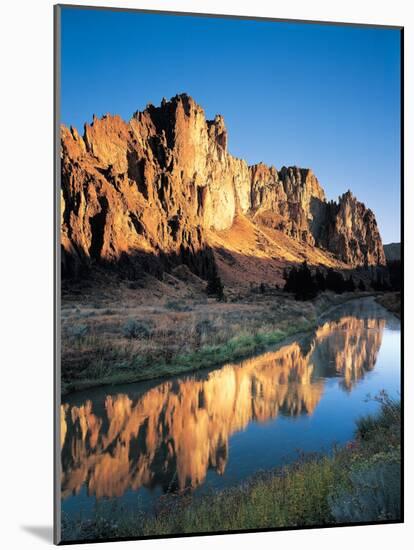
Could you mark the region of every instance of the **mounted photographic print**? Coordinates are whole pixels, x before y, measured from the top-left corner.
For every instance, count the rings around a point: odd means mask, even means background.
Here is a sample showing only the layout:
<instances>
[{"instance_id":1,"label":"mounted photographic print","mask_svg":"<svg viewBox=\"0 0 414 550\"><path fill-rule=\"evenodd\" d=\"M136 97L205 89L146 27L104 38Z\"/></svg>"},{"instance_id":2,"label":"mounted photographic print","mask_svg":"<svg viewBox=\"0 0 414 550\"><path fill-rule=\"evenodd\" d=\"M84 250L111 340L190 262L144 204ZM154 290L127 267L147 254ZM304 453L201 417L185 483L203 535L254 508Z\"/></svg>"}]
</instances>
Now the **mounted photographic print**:
<instances>
[{"instance_id":1,"label":"mounted photographic print","mask_svg":"<svg viewBox=\"0 0 414 550\"><path fill-rule=\"evenodd\" d=\"M66 543L402 522L402 280L403 28L226 16L56 5L55 9L56 319L55 420L55 543Z\"/></svg>"}]
</instances>

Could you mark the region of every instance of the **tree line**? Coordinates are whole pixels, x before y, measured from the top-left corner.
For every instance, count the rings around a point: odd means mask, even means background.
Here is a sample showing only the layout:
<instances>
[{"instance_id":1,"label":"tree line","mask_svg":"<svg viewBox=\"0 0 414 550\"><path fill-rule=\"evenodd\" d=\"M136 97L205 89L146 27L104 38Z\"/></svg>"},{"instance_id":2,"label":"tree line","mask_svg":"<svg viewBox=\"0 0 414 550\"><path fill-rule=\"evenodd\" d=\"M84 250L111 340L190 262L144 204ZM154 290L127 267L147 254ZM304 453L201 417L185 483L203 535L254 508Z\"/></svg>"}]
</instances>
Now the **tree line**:
<instances>
[{"instance_id":1,"label":"tree line","mask_svg":"<svg viewBox=\"0 0 414 550\"><path fill-rule=\"evenodd\" d=\"M285 269L283 275L285 282L283 291L294 294L296 300L309 300L314 298L321 292L328 290L340 294L345 292L364 291L371 289L375 291L401 291L401 261L389 261L386 268L370 268L367 272L371 274L366 284L362 278L356 281L353 275L346 277L340 272L330 268L325 270L318 268L312 272L305 260L300 266ZM224 287L215 265L214 265L208 277L206 291L209 296L214 296L220 301L225 301ZM265 290L265 286L262 282L259 287L262 294Z\"/></svg>"},{"instance_id":2,"label":"tree line","mask_svg":"<svg viewBox=\"0 0 414 550\"><path fill-rule=\"evenodd\" d=\"M326 271L318 268L313 273L305 260L299 267L293 267L284 271L284 278L285 282L284 291L294 294L297 300L310 300L317 296L318 293L329 290L339 294L346 292L363 291L367 290L367 285L362 278L356 283L352 274L347 278L340 272L328 267ZM397 291L401 290L401 262L397 261L388 263L386 268L374 268L369 281L369 287L376 291L389 291L393 290Z\"/></svg>"},{"instance_id":3,"label":"tree line","mask_svg":"<svg viewBox=\"0 0 414 550\"><path fill-rule=\"evenodd\" d=\"M361 280L356 284L352 275L346 279L341 273L330 268L325 272L318 268L313 274L305 260L299 267L293 267L284 271L284 278L285 282L284 291L294 294L297 300L308 300L316 297L319 292L330 290L336 293L340 294L344 292L354 292L357 288L362 291L366 290L365 283Z\"/></svg>"}]
</instances>

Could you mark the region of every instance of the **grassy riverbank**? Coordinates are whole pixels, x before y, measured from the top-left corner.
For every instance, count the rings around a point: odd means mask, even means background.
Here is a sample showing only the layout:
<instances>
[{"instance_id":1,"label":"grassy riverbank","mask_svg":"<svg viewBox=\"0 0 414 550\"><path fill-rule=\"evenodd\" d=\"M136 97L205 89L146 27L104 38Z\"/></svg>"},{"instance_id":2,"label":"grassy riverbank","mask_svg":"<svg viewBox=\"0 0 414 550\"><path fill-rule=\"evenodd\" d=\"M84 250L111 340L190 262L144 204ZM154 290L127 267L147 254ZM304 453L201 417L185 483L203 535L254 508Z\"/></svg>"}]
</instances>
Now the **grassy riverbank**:
<instances>
[{"instance_id":1,"label":"grassy riverbank","mask_svg":"<svg viewBox=\"0 0 414 550\"><path fill-rule=\"evenodd\" d=\"M154 515L150 516L98 509L94 519L82 522L67 521L63 517L63 535L65 540L75 540L240 530L247 529L276 528L390 520L397 521L401 519L400 502L400 432L401 418L400 403L391 400L386 396L382 396L380 412L375 416L362 417L357 423L354 441L350 442L346 447L335 449L331 456L305 455L293 465L261 474L233 489L213 493L201 498L194 498L189 494L178 497L166 498Z\"/></svg>"},{"instance_id":2,"label":"grassy riverbank","mask_svg":"<svg viewBox=\"0 0 414 550\"><path fill-rule=\"evenodd\" d=\"M255 293L241 300L230 303L219 303L213 299L170 301L149 306L128 301L117 303L117 309L109 308L106 300L85 301L82 307L65 304L62 310L62 393L108 384L128 383L193 371L239 360L265 350L267 346L277 344L292 335L311 330L316 327L320 315L339 304L368 294L347 293L340 295L326 293L309 302L298 302L281 291L265 294Z\"/></svg>"},{"instance_id":3,"label":"grassy riverbank","mask_svg":"<svg viewBox=\"0 0 414 550\"><path fill-rule=\"evenodd\" d=\"M96 349L99 355L88 369L84 377L65 383L64 388L65 392L103 385L136 382L166 376L203 369L242 359L265 350L267 346L277 344L292 335L301 332L309 331L316 326L315 322L304 320L283 330L277 330L252 334L243 334L231 338L223 343L206 345L189 352L175 355L166 360L162 358L155 359L151 356L135 355L129 352L129 348L119 351L103 346Z\"/></svg>"}]
</instances>

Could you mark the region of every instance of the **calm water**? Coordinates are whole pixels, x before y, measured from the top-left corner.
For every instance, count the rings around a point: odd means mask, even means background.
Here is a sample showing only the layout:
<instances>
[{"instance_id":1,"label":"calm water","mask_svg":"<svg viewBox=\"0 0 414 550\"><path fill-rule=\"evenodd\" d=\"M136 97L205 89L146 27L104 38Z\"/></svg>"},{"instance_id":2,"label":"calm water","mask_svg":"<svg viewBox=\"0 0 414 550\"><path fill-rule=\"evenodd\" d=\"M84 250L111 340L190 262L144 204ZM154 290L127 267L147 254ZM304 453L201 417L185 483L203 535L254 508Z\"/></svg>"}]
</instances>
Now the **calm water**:
<instances>
[{"instance_id":1,"label":"calm water","mask_svg":"<svg viewBox=\"0 0 414 550\"><path fill-rule=\"evenodd\" d=\"M151 508L163 493L191 488L198 494L210 489L231 486L261 470L287 463L295 459L300 451L331 451L333 443L343 443L353 438L355 418L377 409L378 404L367 399L367 395L375 396L383 388L396 397L400 389L400 322L370 298L348 303L327 316L312 335L290 341L259 356L214 370L145 383L90 390L70 395L63 401L61 418L62 436L62 512L71 517L86 517L94 511L96 501L118 502L125 508Z\"/></svg>"}]
</instances>

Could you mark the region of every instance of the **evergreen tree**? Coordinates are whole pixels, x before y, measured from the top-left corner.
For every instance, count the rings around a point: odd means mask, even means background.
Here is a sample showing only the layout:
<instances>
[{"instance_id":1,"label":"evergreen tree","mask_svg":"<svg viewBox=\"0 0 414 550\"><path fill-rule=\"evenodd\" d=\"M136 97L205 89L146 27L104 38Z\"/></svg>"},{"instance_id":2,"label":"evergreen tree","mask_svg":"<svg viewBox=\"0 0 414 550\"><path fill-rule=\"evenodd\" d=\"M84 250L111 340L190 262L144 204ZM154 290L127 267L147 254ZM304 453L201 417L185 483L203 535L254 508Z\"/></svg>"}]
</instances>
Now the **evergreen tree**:
<instances>
[{"instance_id":1,"label":"evergreen tree","mask_svg":"<svg viewBox=\"0 0 414 550\"><path fill-rule=\"evenodd\" d=\"M324 291L326 290L326 280L323 272L319 269L317 269L315 275L315 280L318 290L323 292Z\"/></svg>"},{"instance_id":2,"label":"evergreen tree","mask_svg":"<svg viewBox=\"0 0 414 550\"><path fill-rule=\"evenodd\" d=\"M285 281L284 291L289 292L296 292L297 282L297 278L298 270L294 267L293 266L290 270L286 269L284 270L283 277Z\"/></svg>"},{"instance_id":3,"label":"evergreen tree","mask_svg":"<svg viewBox=\"0 0 414 550\"><path fill-rule=\"evenodd\" d=\"M389 284L385 278L383 273L380 271L378 271L376 277L371 280L371 285L374 291L387 291L391 290L391 288Z\"/></svg>"},{"instance_id":4,"label":"evergreen tree","mask_svg":"<svg viewBox=\"0 0 414 550\"><path fill-rule=\"evenodd\" d=\"M284 289L287 292L291 292L295 294L295 299L300 300L308 300L314 298L317 294L318 288L306 261L304 261L300 268L292 268L289 272L284 274L286 282Z\"/></svg>"},{"instance_id":5,"label":"evergreen tree","mask_svg":"<svg viewBox=\"0 0 414 550\"><path fill-rule=\"evenodd\" d=\"M311 271L308 266L306 261L304 261L298 273L298 287L295 296L296 300L307 300L316 297L317 293L317 286L313 277Z\"/></svg>"},{"instance_id":6,"label":"evergreen tree","mask_svg":"<svg viewBox=\"0 0 414 550\"><path fill-rule=\"evenodd\" d=\"M387 262L387 266L388 270L391 289L397 291L401 291L402 281L402 277L401 260L395 260Z\"/></svg>"},{"instance_id":7,"label":"evergreen tree","mask_svg":"<svg viewBox=\"0 0 414 550\"><path fill-rule=\"evenodd\" d=\"M346 284L343 275L339 272L335 271L333 268L329 268L326 279L326 285L327 289L339 294L343 293L346 289Z\"/></svg>"},{"instance_id":8,"label":"evergreen tree","mask_svg":"<svg viewBox=\"0 0 414 550\"><path fill-rule=\"evenodd\" d=\"M352 275L345 281L345 286L347 291L350 292L354 292L355 290L355 284Z\"/></svg>"},{"instance_id":9,"label":"evergreen tree","mask_svg":"<svg viewBox=\"0 0 414 550\"><path fill-rule=\"evenodd\" d=\"M209 277L206 290L208 295L212 296L216 296L218 301L224 301L224 286L217 272L216 266L215 265Z\"/></svg>"}]
</instances>

